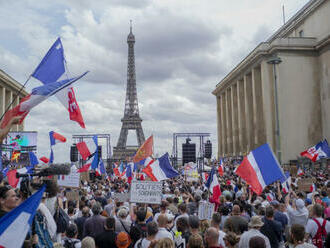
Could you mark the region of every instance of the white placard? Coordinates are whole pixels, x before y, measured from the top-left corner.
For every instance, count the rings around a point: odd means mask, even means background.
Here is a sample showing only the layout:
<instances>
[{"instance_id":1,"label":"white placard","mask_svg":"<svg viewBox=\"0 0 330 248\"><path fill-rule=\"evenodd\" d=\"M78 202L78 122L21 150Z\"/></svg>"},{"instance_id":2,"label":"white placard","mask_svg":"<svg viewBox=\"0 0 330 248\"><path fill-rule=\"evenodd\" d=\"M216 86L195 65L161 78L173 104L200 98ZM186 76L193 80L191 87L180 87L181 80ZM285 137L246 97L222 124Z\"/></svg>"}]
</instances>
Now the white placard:
<instances>
[{"instance_id":1,"label":"white placard","mask_svg":"<svg viewBox=\"0 0 330 248\"><path fill-rule=\"evenodd\" d=\"M58 185L64 187L66 187L79 188L80 184L80 174L81 173L77 172L77 168L74 166L72 166L71 169L71 171L69 175L60 175L57 181Z\"/></svg>"},{"instance_id":2,"label":"white placard","mask_svg":"<svg viewBox=\"0 0 330 248\"><path fill-rule=\"evenodd\" d=\"M198 216L200 220L211 220L214 212L214 207L215 207L213 203L205 202L206 203L202 202L204 203L199 203Z\"/></svg>"},{"instance_id":3,"label":"white placard","mask_svg":"<svg viewBox=\"0 0 330 248\"><path fill-rule=\"evenodd\" d=\"M130 202L141 203L148 203L159 204L161 203L162 187L162 182L144 181L132 181L130 195Z\"/></svg>"}]
</instances>

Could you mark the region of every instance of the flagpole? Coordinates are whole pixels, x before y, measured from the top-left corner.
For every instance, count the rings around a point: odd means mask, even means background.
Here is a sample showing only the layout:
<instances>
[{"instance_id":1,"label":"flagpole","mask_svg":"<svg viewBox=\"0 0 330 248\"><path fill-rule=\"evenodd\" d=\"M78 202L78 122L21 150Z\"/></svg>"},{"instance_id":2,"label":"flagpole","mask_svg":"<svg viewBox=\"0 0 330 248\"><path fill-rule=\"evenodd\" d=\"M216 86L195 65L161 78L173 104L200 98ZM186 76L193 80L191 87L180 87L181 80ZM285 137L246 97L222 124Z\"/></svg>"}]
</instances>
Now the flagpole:
<instances>
[{"instance_id":1,"label":"flagpole","mask_svg":"<svg viewBox=\"0 0 330 248\"><path fill-rule=\"evenodd\" d=\"M0 119L0 121L1 121L6 113L10 108L16 99L25 87L27 83L30 79L32 75L31 74L22 86L18 92L15 96L12 101L9 105L5 111L2 115Z\"/></svg>"}]
</instances>

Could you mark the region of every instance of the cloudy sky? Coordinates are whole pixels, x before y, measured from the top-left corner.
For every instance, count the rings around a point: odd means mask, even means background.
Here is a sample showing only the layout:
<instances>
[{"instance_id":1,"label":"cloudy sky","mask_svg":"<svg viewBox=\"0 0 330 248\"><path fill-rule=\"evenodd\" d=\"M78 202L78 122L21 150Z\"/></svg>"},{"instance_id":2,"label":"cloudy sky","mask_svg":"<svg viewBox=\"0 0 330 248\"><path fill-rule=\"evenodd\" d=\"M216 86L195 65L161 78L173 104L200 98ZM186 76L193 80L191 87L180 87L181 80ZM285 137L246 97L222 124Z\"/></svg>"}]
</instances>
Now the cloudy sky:
<instances>
[{"instance_id":1,"label":"cloudy sky","mask_svg":"<svg viewBox=\"0 0 330 248\"><path fill-rule=\"evenodd\" d=\"M0 0L0 34L0 69L5 71L19 82L23 83L33 71L57 37L61 37L70 74L74 76L87 70L91 71L85 78L75 84L76 95L86 124L86 130L81 129L79 125L69 120L67 110L54 98L50 99L33 109L26 119L25 129L38 131L38 156L49 156L49 143L48 132L52 130L60 133L68 137L68 143L55 146L55 162L64 162L69 160L69 150L72 134L91 133L111 133L111 146L116 146L121 125L120 120L123 116L126 85L127 59L127 36L129 32L129 19L133 20L133 30L136 40L135 49L138 98L141 118L145 136L154 135L155 147L155 154L172 153L172 133L177 132L210 132L213 145L213 154L216 155L216 99L211 93L217 83L258 44L266 39L282 25L282 5L284 4L287 19L299 10L308 0L163 0L100 0L96 1L84 0L26 0L8 1ZM137 143L135 133L129 133L128 144L133 145ZM27 91L41 84L36 80L29 80Z\"/></svg>"}]
</instances>

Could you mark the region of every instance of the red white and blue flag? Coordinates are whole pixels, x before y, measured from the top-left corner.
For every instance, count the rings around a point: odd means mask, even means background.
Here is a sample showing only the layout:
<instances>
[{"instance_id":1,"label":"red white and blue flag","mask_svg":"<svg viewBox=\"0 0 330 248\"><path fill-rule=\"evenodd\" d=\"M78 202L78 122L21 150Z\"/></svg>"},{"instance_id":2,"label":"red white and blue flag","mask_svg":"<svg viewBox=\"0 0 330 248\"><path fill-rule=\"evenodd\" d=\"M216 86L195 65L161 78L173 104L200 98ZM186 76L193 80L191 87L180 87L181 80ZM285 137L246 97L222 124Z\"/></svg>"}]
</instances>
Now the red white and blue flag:
<instances>
[{"instance_id":1,"label":"red white and blue flag","mask_svg":"<svg viewBox=\"0 0 330 248\"><path fill-rule=\"evenodd\" d=\"M31 109L39 104L51 96L55 94L66 87L70 85L87 74L87 72L77 77L60 81L49 83L45 85L34 88L31 93L27 96L21 99L20 104L8 111L6 113L1 123L1 128L6 127L10 120L16 116L21 117L20 124L24 121L25 118L28 114Z\"/></svg>"},{"instance_id":2,"label":"red white and blue flag","mask_svg":"<svg viewBox=\"0 0 330 248\"><path fill-rule=\"evenodd\" d=\"M218 168L218 172L220 176L223 176L224 172L224 168L223 161L221 158L219 164Z\"/></svg>"},{"instance_id":3,"label":"red white and blue flag","mask_svg":"<svg viewBox=\"0 0 330 248\"><path fill-rule=\"evenodd\" d=\"M285 174L285 178L283 178L279 181L281 181L282 189L283 193L288 194L290 189L291 183L291 179L290 172L286 172Z\"/></svg>"},{"instance_id":4,"label":"red white and blue flag","mask_svg":"<svg viewBox=\"0 0 330 248\"><path fill-rule=\"evenodd\" d=\"M300 176L304 175L304 172L300 166L298 166L297 175Z\"/></svg>"},{"instance_id":5,"label":"red white and blue flag","mask_svg":"<svg viewBox=\"0 0 330 248\"><path fill-rule=\"evenodd\" d=\"M5 215L0 219L0 247L13 248L22 247L27 234L31 227L36 212L41 200L46 187L44 185L40 190L35 193L17 207Z\"/></svg>"},{"instance_id":6,"label":"red white and blue flag","mask_svg":"<svg viewBox=\"0 0 330 248\"><path fill-rule=\"evenodd\" d=\"M152 181L160 181L172 178L179 176L179 174L172 166L170 162L168 152L161 157L155 160L150 161L148 165L142 170L146 175L150 177Z\"/></svg>"},{"instance_id":7,"label":"red white and blue flag","mask_svg":"<svg viewBox=\"0 0 330 248\"><path fill-rule=\"evenodd\" d=\"M249 185L256 194L260 195L265 187L270 184L285 177L281 168L273 152L267 143L252 151L245 157L240 165L236 168L235 173L241 177Z\"/></svg>"},{"instance_id":8,"label":"red white and blue flag","mask_svg":"<svg viewBox=\"0 0 330 248\"><path fill-rule=\"evenodd\" d=\"M66 70L66 62L64 56L64 51L62 43L59 37L54 43L40 63L33 73L32 76L40 81L44 84L48 84L59 80L60 79L69 74ZM85 128L85 126L81 112L77 101L75 95L73 87L66 87L58 92L56 96L68 111L70 120L75 121L83 128Z\"/></svg>"},{"instance_id":9,"label":"red white and blue flag","mask_svg":"<svg viewBox=\"0 0 330 248\"><path fill-rule=\"evenodd\" d=\"M212 198L214 202L219 202L219 198L221 195L221 190L220 185L218 181L217 176L215 172L215 168L213 166L212 169L209 175L206 184L205 182L205 186L209 189L212 194Z\"/></svg>"},{"instance_id":10,"label":"red white and blue flag","mask_svg":"<svg viewBox=\"0 0 330 248\"><path fill-rule=\"evenodd\" d=\"M49 163L52 164L54 160L53 146L58 143L64 143L66 142L66 138L60 134L53 131L51 131L49 132L50 142L50 147L51 151L50 155L50 159Z\"/></svg>"},{"instance_id":11,"label":"red white and blue flag","mask_svg":"<svg viewBox=\"0 0 330 248\"><path fill-rule=\"evenodd\" d=\"M329 158L330 156L330 148L329 148L327 140L326 139L322 141L321 141L317 144L316 145L311 147L300 154L302 156L306 157L310 159L314 162L320 159L321 158Z\"/></svg>"}]
</instances>

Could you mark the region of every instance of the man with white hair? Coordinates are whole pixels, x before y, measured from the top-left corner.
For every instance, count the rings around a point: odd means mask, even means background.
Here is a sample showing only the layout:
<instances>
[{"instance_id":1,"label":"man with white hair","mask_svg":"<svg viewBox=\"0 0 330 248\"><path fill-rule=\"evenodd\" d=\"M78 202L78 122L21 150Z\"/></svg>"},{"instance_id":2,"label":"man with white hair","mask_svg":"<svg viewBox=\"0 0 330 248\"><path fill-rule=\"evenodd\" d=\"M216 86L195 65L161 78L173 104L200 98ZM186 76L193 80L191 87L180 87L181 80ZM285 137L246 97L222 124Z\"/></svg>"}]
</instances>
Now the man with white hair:
<instances>
[{"instance_id":1,"label":"man with white hair","mask_svg":"<svg viewBox=\"0 0 330 248\"><path fill-rule=\"evenodd\" d=\"M293 205L292 207L289 203L290 197L291 194L288 194L285 199L285 203L287 207L287 211L291 225L295 224L299 224L303 226L306 226L308 219L309 213L306 207L305 208L305 204L304 200L300 199L293 200Z\"/></svg>"},{"instance_id":2,"label":"man with white hair","mask_svg":"<svg viewBox=\"0 0 330 248\"><path fill-rule=\"evenodd\" d=\"M125 207L121 207L123 208L120 208L117 214L116 222L115 227L116 232L125 232L129 234L130 230L131 222L127 220L127 217L129 213Z\"/></svg>"}]
</instances>

